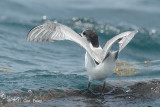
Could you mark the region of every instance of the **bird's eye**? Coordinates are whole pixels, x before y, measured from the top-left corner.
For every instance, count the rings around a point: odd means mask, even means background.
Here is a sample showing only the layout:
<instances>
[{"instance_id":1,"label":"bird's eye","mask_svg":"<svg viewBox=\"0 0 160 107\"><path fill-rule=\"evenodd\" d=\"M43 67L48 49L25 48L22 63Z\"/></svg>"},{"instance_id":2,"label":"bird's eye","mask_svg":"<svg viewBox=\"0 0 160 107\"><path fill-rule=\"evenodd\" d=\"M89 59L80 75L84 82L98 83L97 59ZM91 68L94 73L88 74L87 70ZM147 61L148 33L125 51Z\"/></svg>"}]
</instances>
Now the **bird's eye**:
<instances>
[{"instance_id":1,"label":"bird's eye","mask_svg":"<svg viewBox=\"0 0 160 107\"><path fill-rule=\"evenodd\" d=\"M84 33L83 31L83 35L86 35L85 31Z\"/></svg>"}]
</instances>

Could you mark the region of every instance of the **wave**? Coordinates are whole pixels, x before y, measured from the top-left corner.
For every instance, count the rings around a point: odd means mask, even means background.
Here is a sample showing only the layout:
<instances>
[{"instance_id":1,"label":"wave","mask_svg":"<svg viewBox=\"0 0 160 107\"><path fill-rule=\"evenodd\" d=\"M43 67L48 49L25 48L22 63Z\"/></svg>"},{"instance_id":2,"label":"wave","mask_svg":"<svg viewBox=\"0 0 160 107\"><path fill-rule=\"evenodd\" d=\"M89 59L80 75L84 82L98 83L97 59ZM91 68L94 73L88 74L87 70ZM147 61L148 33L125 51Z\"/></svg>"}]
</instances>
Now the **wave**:
<instances>
[{"instance_id":1,"label":"wave","mask_svg":"<svg viewBox=\"0 0 160 107\"><path fill-rule=\"evenodd\" d=\"M120 54L120 58L122 58L122 60L125 60L129 58L129 56L131 60L137 61L154 60L158 58L156 57L160 57L158 48L160 47L160 42L159 44L160 38L160 31L157 29L152 29L140 28L134 25L124 24L116 24L116 25L108 23L100 22L96 21L93 19L83 18L79 18L73 17L72 19L62 20L50 19L50 20L64 24L70 27L76 31L76 32L80 33L84 30L87 29L91 29L96 30L99 36L99 39L102 46L103 47L107 40L122 32L129 31L137 30L139 31L134 38L125 49L127 51L122 51L122 54ZM18 22L7 20L3 21L0 21L0 23L5 29L0 29L0 39L1 37L3 41L1 42L6 42L11 41L9 42L16 41L13 43L18 43L19 46L16 48L20 48L19 50L22 52L23 52L23 50L27 52L27 51L21 48L25 47L27 46L25 45L30 45L25 42L24 42L28 32L30 29L40 24L42 24L47 20L34 20L26 22ZM52 52L54 51L51 51L51 44L49 47L49 43L43 44L43 46L38 44L30 44L36 46L36 48L32 47L34 46L28 46L31 48L35 48L33 49L39 51L41 48L47 52L51 53ZM6 28L9 29L6 26L14 27L13 31L10 33L6 30ZM14 29L19 29L19 32L14 31ZM67 46L74 45L71 43L67 44ZM21 40L22 41L17 41L17 37ZM21 32L20 30L24 31L23 33L19 33ZM62 44L58 43L56 43L60 45ZM38 48L39 50L37 50L37 46ZM65 42L62 43L65 44ZM5 39L4 37L5 34ZM43 47L38 47L41 46Z\"/></svg>"}]
</instances>

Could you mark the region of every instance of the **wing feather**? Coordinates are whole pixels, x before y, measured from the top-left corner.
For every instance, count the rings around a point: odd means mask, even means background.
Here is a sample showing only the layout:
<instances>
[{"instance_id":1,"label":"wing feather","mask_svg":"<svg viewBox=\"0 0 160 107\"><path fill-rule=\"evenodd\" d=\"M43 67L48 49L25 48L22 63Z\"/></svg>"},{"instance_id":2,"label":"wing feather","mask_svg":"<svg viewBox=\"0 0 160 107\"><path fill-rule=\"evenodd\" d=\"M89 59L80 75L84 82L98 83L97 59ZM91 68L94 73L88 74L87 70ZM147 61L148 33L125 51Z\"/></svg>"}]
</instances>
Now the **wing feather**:
<instances>
[{"instance_id":1,"label":"wing feather","mask_svg":"<svg viewBox=\"0 0 160 107\"><path fill-rule=\"evenodd\" d=\"M50 21L48 22L47 22L32 29L28 34L27 41L45 42L52 42L56 40L70 40L75 42L82 46L82 47L86 49L86 51L90 54L93 59L94 59L99 63L101 63L103 59L102 58L100 54L101 53L94 52L90 47L88 43L89 42L87 42L78 34L70 28L64 25L57 23L55 23Z\"/></svg>"},{"instance_id":2,"label":"wing feather","mask_svg":"<svg viewBox=\"0 0 160 107\"><path fill-rule=\"evenodd\" d=\"M107 42L104 47L102 53L104 59L108 53L109 52L112 45L116 42L120 43L119 44L119 52L128 44L138 31L129 31L122 33L114 37Z\"/></svg>"}]
</instances>

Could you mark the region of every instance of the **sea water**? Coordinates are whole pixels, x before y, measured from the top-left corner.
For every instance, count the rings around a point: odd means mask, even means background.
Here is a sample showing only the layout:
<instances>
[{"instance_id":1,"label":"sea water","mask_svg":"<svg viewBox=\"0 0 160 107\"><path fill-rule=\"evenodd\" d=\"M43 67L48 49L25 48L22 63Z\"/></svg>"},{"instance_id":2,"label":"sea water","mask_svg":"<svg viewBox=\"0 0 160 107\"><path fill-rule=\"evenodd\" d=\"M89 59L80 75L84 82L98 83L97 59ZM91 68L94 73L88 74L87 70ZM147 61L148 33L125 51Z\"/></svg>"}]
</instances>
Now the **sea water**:
<instances>
[{"instance_id":1,"label":"sea water","mask_svg":"<svg viewBox=\"0 0 160 107\"><path fill-rule=\"evenodd\" d=\"M30 0L25 1L21 0L1 0L0 3L0 106L11 104L10 106L53 106L90 106L94 105L109 106L113 107L121 104L123 107L126 103L129 106L156 106L160 105L159 100L160 88L159 84L160 70L160 20L160 1L158 0L149 1L143 0L124 0L120 1L116 0L87 0L89 1L83 0L61 0L57 1L47 0L43 1L39 0L34 1ZM48 43L47 42L43 43L27 42L26 40L28 32L34 27L44 23L49 20L67 25L78 33L80 33L86 29L91 29L96 31L99 37L100 45L103 47L108 40L122 32L137 30L139 31L128 45L123 49L119 55L117 63L117 67L112 76L105 81L109 84L105 94L100 96L95 96L85 90L87 88L88 78L85 74L86 70L84 66L84 60L85 50L74 42L66 41L59 41ZM93 91L99 90L103 81L93 81L93 86L92 84ZM19 103L22 102L22 104L15 105L12 103ZM26 103L28 102L38 102L36 103ZM62 101L66 102L64 105Z\"/></svg>"}]
</instances>

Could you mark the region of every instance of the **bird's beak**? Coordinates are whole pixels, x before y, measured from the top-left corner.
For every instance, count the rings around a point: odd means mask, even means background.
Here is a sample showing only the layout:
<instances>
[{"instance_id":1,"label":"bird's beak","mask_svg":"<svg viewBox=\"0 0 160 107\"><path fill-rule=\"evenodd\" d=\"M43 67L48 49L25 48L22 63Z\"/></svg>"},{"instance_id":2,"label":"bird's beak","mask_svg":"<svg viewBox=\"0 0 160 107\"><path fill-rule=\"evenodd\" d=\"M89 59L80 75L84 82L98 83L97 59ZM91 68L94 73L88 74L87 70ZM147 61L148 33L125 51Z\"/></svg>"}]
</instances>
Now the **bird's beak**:
<instances>
[{"instance_id":1,"label":"bird's beak","mask_svg":"<svg viewBox=\"0 0 160 107\"><path fill-rule=\"evenodd\" d=\"M78 34L82 37L81 33Z\"/></svg>"}]
</instances>

